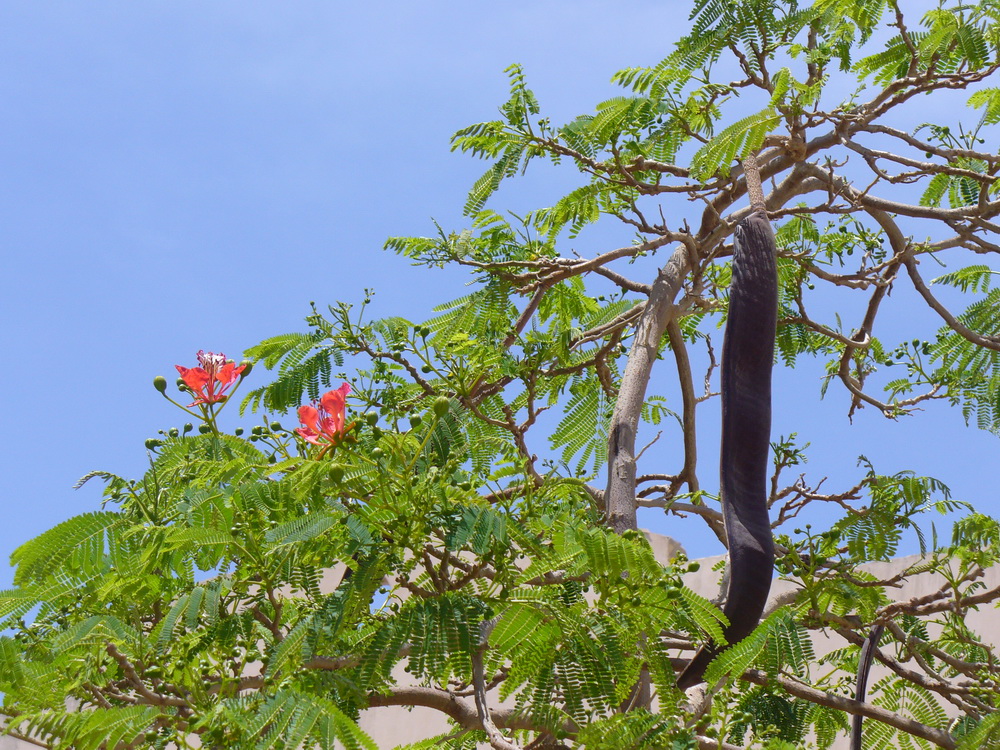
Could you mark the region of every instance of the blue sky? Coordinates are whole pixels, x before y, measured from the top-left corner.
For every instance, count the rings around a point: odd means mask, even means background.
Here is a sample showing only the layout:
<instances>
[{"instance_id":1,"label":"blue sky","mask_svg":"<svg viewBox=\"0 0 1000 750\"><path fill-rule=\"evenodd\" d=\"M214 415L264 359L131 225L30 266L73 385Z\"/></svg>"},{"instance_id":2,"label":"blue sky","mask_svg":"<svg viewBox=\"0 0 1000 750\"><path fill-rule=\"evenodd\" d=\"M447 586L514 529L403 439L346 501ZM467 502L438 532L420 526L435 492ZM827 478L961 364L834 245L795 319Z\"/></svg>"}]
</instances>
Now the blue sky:
<instances>
[{"instance_id":1,"label":"blue sky","mask_svg":"<svg viewBox=\"0 0 1000 750\"><path fill-rule=\"evenodd\" d=\"M389 235L431 233L433 217L447 228L462 228L464 194L485 165L449 151L448 136L463 125L491 118L506 95L505 66L520 61L552 121L565 121L618 91L608 82L615 69L661 60L688 4L629 0L614 4L580 1L478 3L389 1L373 4L318 2L107 2L6 3L0 9L0 225L4 259L0 311L5 322L0 380L4 419L0 459L5 480L0 554L73 514L95 509L101 496L97 484L73 492L72 483L92 468L137 476L145 465L144 439L182 419L149 385L154 374L173 376L173 363L191 366L200 347L235 355L266 336L302 328L309 302L359 301L363 287L375 288L375 314L424 318L433 304L461 295L464 276L415 268L379 249ZM990 478L997 438L964 426L959 415L937 406L903 423L889 423L869 410L847 423L846 398L840 391L818 402L818 369L808 365L779 377L775 435L796 430L815 445L809 474L830 477L832 489L856 478L855 457L865 452L885 473L909 467L938 476L987 511L997 503L996 485ZM502 193L494 207L519 210L550 204L577 176L542 169ZM646 523L684 539L693 555L719 552L718 544L646 514ZM924 339L937 323L917 311L902 288L895 323L902 330L924 321ZM586 255L625 235L612 230L583 237L573 248ZM714 402L703 437L706 485L716 439ZM0 585L10 580L10 571L0 569ZM661 438L665 457L675 448Z\"/></svg>"}]
</instances>

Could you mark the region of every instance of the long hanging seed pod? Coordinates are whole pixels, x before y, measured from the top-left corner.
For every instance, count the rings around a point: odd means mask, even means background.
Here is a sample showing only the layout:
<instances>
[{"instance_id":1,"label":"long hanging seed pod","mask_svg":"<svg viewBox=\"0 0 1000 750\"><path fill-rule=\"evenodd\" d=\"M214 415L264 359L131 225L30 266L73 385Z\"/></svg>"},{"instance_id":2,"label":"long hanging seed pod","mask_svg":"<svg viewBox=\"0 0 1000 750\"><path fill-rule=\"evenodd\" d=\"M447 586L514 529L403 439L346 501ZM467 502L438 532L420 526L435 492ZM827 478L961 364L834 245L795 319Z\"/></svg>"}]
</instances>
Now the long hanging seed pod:
<instances>
[{"instance_id":1,"label":"long hanging seed pod","mask_svg":"<svg viewBox=\"0 0 1000 750\"><path fill-rule=\"evenodd\" d=\"M744 162L752 211L736 228L729 311L722 352L721 373L722 429L720 475L722 504L729 552L730 574L724 612L730 624L723 631L728 644L734 644L748 636L760 621L769 593L773 573L774 549L767 503L767 482L771 411L771 382L777 312L776 242L766 213L756 160L751 154ZM685 689L701 682L708 664L726 647L712 642L700 649L678 679L678 687Z\"/></svg>"},{"instance_id":2,"label":"long hanging seed pod","mask_svg":"<svg viewBox=\"0 0 1000 750\"><path fill-rule=\"evenodd\" d=\"M856 701L865 701L866 692L870 669L884 626L876 623L871 629L861 648L858 667L855 697ZM852 728L850 746L850 750L862 750L862 731L863 715L855 714L852 718Z\"/></svg>"}]
</instances>

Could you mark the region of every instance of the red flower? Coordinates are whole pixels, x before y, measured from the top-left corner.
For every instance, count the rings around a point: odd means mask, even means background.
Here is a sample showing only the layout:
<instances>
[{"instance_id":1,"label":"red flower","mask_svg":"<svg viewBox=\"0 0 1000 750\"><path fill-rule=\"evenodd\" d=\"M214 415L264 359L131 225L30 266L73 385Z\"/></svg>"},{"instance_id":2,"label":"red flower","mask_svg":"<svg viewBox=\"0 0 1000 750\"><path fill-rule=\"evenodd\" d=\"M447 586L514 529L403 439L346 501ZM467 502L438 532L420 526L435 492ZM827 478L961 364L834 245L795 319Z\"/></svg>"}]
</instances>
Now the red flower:
<instances>
[{"instance_id":1,"label":"red flower","mask_svg":"<svg viewBox=\"0 0 1000 750\"><path fill-rule=\"evenodd\" d=\"M322 438L325 443L334 445L338 443L344 430L345 419L346 397L351 391L350 385L345 382L337 389L328 392L321 397L319 404L303 405L298 410L298 415L303 427L297 428L296 432L308 442L319 445Z\"/></svg>"},{"instance_id":2,"label":"red flower","mask_svg":"<svg viewBox=\"0 0 1000 750\"><path fill-rule=\"evenodd\" d=\"M227 397L224 393L239 377L246 367L245 365L236 366L233 362L227 360L223 353L217 354L200 350L197 354L198 363L202 366L193 368L185 368L179 365L175 366L184 382L196 396L196 400L188 406L209 405L225 401Z\"/></svg>"}]
</instances>

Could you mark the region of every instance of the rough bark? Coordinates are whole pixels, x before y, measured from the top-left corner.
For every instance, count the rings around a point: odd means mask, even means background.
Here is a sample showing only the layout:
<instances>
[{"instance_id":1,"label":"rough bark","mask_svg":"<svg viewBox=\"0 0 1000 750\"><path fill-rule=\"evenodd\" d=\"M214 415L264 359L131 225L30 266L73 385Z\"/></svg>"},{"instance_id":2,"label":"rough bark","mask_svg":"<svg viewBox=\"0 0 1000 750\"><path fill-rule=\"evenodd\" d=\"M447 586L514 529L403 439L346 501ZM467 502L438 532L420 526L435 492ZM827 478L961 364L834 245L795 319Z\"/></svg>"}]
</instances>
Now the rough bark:
<instances>
[{"instance_id":1,"label":"rough bark","mask_svg":"<svg viewBox=\"0 0 1000 750\"><path fill-rule=\"evenodd\" d=\"M636 513L636 436L641 410L653 365L656 360L660 344L668 323L677 312L673 302L690 267L687 248L682 245L675 249L667 263L662 267L651 288L649 298L638 324L609 428L608 467L608 481L604 496L608 526L618 533L637 528Z\"/></svg>"}]
</instances>

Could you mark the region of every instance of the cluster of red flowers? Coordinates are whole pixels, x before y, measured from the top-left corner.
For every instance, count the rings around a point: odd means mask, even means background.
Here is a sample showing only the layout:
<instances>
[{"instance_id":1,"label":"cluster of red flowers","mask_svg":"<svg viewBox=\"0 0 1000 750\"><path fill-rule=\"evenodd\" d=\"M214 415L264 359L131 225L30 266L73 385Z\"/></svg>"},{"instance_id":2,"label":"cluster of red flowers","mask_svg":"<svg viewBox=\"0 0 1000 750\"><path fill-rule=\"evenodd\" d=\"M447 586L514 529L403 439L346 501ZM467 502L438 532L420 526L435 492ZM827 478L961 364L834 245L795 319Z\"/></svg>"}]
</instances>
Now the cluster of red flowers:
<instances>
[{"instance_id":1,"label":"cluster of red flowers","mask_svg":"<svg viewBox=\"0 0 1000 750\"><path fill-rule=\"evenodd\" d=\"M225 402L228 397L225 392L236 382L247 368L246 364L238 366L224 355L201 350L196 354L200 366L192 368L175 365L184 383L196 397L189 406L208 406ZM345 432L346 397L351 391L350 385L345 382L338 389L327 392L320 398L319 402L301 406L297 412L302 426L294 431L311 444L333 447L339 444ZM166 385L161 377L157 389L164 393Z\"/></svg>"},{"instance_id":2,"label":"cluster of red flowers","mask_svg":"<svg viewBox=\"0 0 1000 750\"><path fill-rule=\"evenodd\" d=\"M318 445L325 443L332 446L339 442L344 430L345 422L346 396L352 391L350 385L345 382L338 389L327 392L321 398L318 404L300 406L298 410L299 420L303 426L296 429L297 434L310 443Z\"/></svg>"},{"instance_id":3,"label":"cluster of red flowers","mask_svg":"<svg viewBox=\"0 0 1000 750\"><path fill-rule=\"evenodd\" d=\"M237 366L234 362L226 359L225 355L199 350L197 356L200 367L186 368L179 365L175 365L182 379L195 395L196 399L189 406L214 404L224 402L227 397L224 392L233 385L246 368L246 365Z\"/></svg>"}]
</instances>

